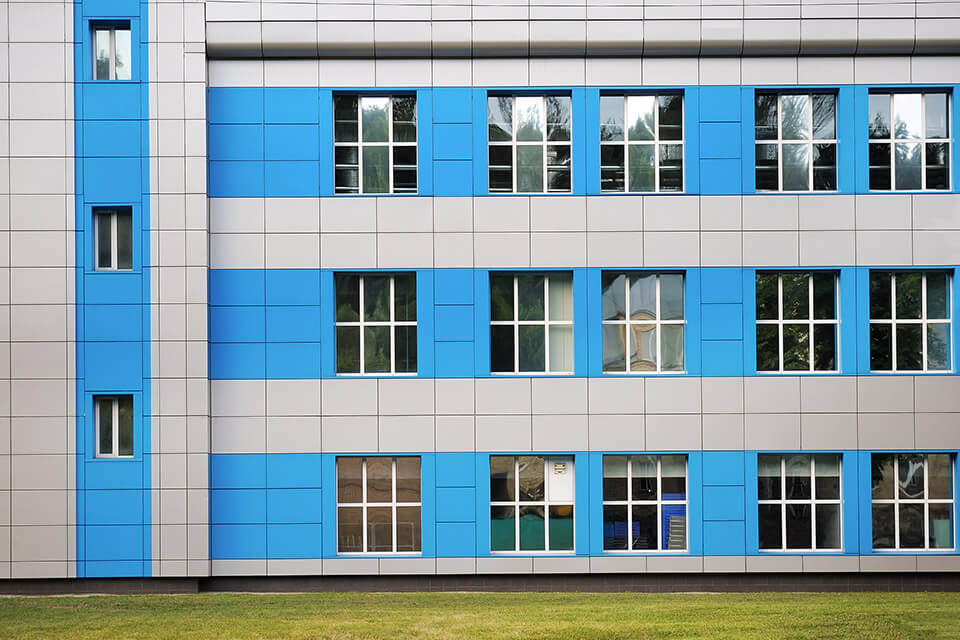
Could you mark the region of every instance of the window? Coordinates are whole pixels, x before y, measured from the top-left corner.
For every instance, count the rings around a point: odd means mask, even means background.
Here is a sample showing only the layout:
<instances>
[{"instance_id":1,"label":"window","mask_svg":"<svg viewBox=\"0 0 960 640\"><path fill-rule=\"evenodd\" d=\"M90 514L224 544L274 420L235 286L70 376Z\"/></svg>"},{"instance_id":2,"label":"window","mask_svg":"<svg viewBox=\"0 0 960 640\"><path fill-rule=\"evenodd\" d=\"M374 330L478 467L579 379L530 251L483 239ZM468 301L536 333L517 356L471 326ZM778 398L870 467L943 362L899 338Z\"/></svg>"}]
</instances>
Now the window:
<instances>
[{"instance_id":1,"label":"window","mask_svg":"<svg viewBox=\"0 0 960 640\"><path fill-rule=\"evenodd\" d=\"M870 275L870 365L872 371L946 371L951 369L951 330L950 315L952 295L950 276L945 272L921 272L917 271L889 272L873 271Z\"/></svg>"},{"instance_id":2,"label":"window","mask_svg":"<svg viewBox=\"0 0 960 640\"><path fill-rule=\"evenodd\" d=\"M96 457L101 458L113 458L134 457L134 444L133 395L119 395L117 396L94 396L97 450Z\"/></svg>"},{"instance_id":3,"label":"window","mask_svg":"<svg viewBox=\"0 0 960 640\"><path fill-rule=\"evenodd\" d=\"M421 462L419 457L338 457L336 462L337 474L337 536L339 553L417 553L421 551Z\"/></svg>"},{"instance_id":4,"label":"window","mask_svg":"<svg viewBox=\"0 0 960 640\"><path fill-rule=\"evenodd\" d=\"M571 98L567 96L489 96L488 101L489 176L489 191L511 193L571 192Z\"/></svg>"},{"instance_id":5,"label":"window","mask_svg":"<svg viewBox=\"0 0 960 640\"><path fill-rule=\"evenodd\" d=\"M335 194L417 193L417 138L416 99L415 95L391 96L335 95L334 99L335 137Z\"/></svg>"},{"instance_id":6,"label":"window","mask_svg":"<svg viewBox=\"0 0 960 640\"><path fill-rule=\"evenodd\" d=\"M841 458L840 454L795 454L781 455L759 454L758 458L759 546L760 550L785 551L816 551L828 550L837 551L841 549L841 489L840 478Z\"/></svg>"},{"instance_id":7,"label":"window","mask_svg":"<svg viewBox=\"0 0 960 640\"><path fill-rule=\"evenodd\" d=\"M572 457L545 457L529 456L490 456L491 497L491 551L574 551L574 462Z\"/></svg>"},{"instance_id":8,"label":"window","mask_svg":"<svg viewBox=\"0 0 960 640\"><path fill-rule=\"evenodd\" d=\"M687 551L687 460L685 455L640 455L628 456L606 455L603 460L603 548L607 551Z\"/></svg>"},{"instance_id":9,"label":"window","mask_svg":"<svg viewBox=\"0 0 960 640\"><path fill-rule=\"evenodd\" d=\"M130 207L112 209L98 208L94 210L95 227L95 240L96 270L132 270L133 237L132 220L132 213Z\"/></svg>"},{"instance_id":10,"label":"window","mask_svg":"<svg viewBox=\"0 0 960 640\"><path fill-rule=\"evenodd\" d=\"M92 26L93 52L93 80L131 80L131 35L129 23L119 25L96 25Z\"/></svg>"},{"instance_id":11,"label":"window","mask_svg":"<svg viewBox=\"0 0 960 640\"><path fill-rule=\"evenodd\" d=\"M604 373L646 373L679 372L684 371L684 274L628 273L604 272L603 277L602 297L603 369Z\"/></svg>"},{"instance_id":12,"label":"window","mask_svg":"<svg viewBox=\"0 0 960 640\"><path fill-rule=\"evenodd\" d=\"M954 459L951 454L941 453L935 454L908 453L904 454L871 454L873 548L877 550L937 550L954 548L953 493L953 473Z\"/></svg>"},{"instance_id":13,"label":"window","mask_svg":"<svg viewBox=\"0 0 960 640\"><path fill-rule=\"evenodd\" d=\"M789 94L757 93L756 98L756 191L832 191L837 189L836 95L827 93Z\"/></svg>"},{"instance_id":14,"label":"window","mask_svg":"<svg viewBox=\"0 0 960 640\"><path fill-rule=\"evenodd\" d=\"M869 97L869 189L876 190L949 190L950 131L949 126L949 100L947 92L926 92L922 93L871 93Z\"/></svg>"},{"instance_id":15,"label":"window","mask_svg":"<svg viewBox=\"0 0 960 640\"><path fill-rule=\"evenodd\" d=\"M495 273L491 276L491 369L493 373L573 373L573 294L572 275L568 273L518 275Z\"/></svg>"},{"instance_id":16,"label":"window","mask_svg":"<svg viewBox=\"0 0 960 640\"><path fill-rule=\"evenodd\" d=\"M335 274L337 374L413 374L417 373L416 276L411 273L390 275L370 274Z\"/></svg>"},{"instance_id":17,"label":"window","mask_svg":"<svg viewBox=\"0 0 960 640\"><path fill-rule=\"evenodd\" d=\"M625 96L605 95L600 97L600 134L601 190L607 192L674 192L683 190L683 95L645 95Z\"/></svg>"},{"instance_id":18,"label":"window","mask_svg":"<svg viewBox=\"0 0 960 640\"><path fill-rule=\"evenodd\" d=\"M757 370L763 372L814 371L837 371L837 279L835 273L825 272L801 273L775 273L763 272L756 275Z\"/></svg>"}]
</instances>

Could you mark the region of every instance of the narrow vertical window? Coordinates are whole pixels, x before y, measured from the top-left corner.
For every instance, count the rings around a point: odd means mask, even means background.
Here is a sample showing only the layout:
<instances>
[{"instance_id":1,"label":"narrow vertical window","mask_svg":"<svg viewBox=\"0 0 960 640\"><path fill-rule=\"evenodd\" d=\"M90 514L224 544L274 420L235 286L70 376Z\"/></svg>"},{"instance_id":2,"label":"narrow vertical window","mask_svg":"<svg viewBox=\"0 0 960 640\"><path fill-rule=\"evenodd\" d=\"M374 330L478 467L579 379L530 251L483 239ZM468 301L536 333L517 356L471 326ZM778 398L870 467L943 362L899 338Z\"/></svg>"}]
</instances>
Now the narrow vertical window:
<instances>
[{"instance_id":1,"label":"narrow vertical window","mask_svg":"<svg viewBox=\"0 0 960 640\"><path fill-rule=\"evenodd\" d=\"M677 273L627 273L605 272L603 276L602 300L603 368L604 373L657 373L680 372L684 371L684 275Z\"/></svg>"},{"instance_id":2,"label":"narrow vertical window","mask_svg":"<svg viewBox=\"0 0 960 640\"><path fill-rule=\"evenodd\" d=\"M833 191L837 189L837 173L836 96L830 93L788 94L758 93L755 100L756 178L756 191Z\"/></svg>"},{"instance_id":3,"label":"narrow vertical window","mask_svg":"<svg viewBox=\"0 0 960 640\"><path fill-rule=\"evenodd\" d=\"M375 274L335 274L337 374L401 375L417 373L416 275L412 273L387 275Z\"/></svg>"},{"instance_id":4,"label":"narrow vertical window","mask_svg":"<svg viewBox=\"0 0 960 640\"><path fill-rule=\"evenodd\" d=\"M947 91L917 93L891 93L871 92L869 98L868 147L869 167L869 189L879 191L902 190L950 190L949 168L950 148L950 100Z\"/></svg>"},{"instance_id":5,"label":"narrow vertical window","mask_svg":"<svg viewBox=\"0 0 960 640\"><path fill-rule=\"evenodd\" d=\"M640 455L628 456L608 455L603 458L603 545L604 551L686 551L688 547L687 522L687 460L685 455Z\"/></svg>"},{"instance_id":6,"label":"narrow vertical window","mask_svg":"<svg viewBox=\"0 0 960 640\"><path fill-rule=\"evenodd\" d=\"M489 96L488 101L488 155L489 189L490 193L570 193L571 187L571 96Z\"/></svg>"},{"instance_id":7,"label":"narrow vertical window","mask_svg":"<svg viewBox=\"0 0 960 640\"><path fill-rule=\"evenodd\" d=\"M574 551L574 461L572 457L546 457L528 455L524 456L490 456L491 519L491 551L496 552L549 551Z\"/></svg>"},{"instance_id":8,"label":"narrow vertical window","mask_svg":"<svg viewBox=\"0 0 960 640\"><path fill-rule=\"evenodd\" d=\"M364 194L417 193L417 136L416 99L415 95L383 96L335 95L334 100L334 152L335 194Z\"/></svg>"},{"instance_id":9,"label":"narrow vertical window","mask_svg":"<svg viewBox=\"0 0 960 640\"><path fill-rule=\"evenodd\" d=\"M837 285L836 274L829 272L795 273L780 273L758 272L756 276L756 316L757 370L763 372L788 372L792 371L827 372L837 370L838 320Z\"/></svg>"},{"instance_id":10,"label":"narrow vertical window","mask_svg":"<svg viewBox=\"0 0 960 640\"><path fill-rule=\"evenodd\" d=\"M841 547L841 499L840 472L841 458L839 454L800 454L782 455L760 454L758 458L758 478L759 546L760 550L785 551L839 551Z\"/></svg>"},{"instance_id":11,"label":"narrow vertical window","mask_svg":"<svg viewBox=\"0 0 960 640\"><path fill-rule=\"evenodd\" d=\"M96 458L113 458L132 457L134 453L134 436L133 399L132 395L121 395L117 396L94 396L96 431Z\"/></svg>"},{"instance_id":12,"label":"narrow vertical window","mask_svg":"<svg viewBox=\"0 0 960 640\"><path fill-rule=\"evenodd\" d=\"M946 453L885 453L871 455L873 549L878 550L950 550L954 548L954 456Z\"/></svg>"},{"instance_id":13,"label":"narrow vertical window","mask_svg":"<svg viewBox=\"0 0 960 640\"><path fill-rule=\"evenodd\" d=\"M130 207L94 209L95 237L94 245L96 270L132 270L133 258L133 241L132 212Z\"/></svg>"},{"instance_id":14,"label":"narrow vertical window","mask_svg":"<svg viewBox=\"0 0 960 640\"><path fill-rule=\"evenodd\" d=\"M121 25L96 25L92 27L93 61L93 80L131 80L131 35L129 23Z\"/></svg>"},{"instance_id":15,"label":"narrow vertical window","mask_svg":"<svg viewBox=\"0 0 960 640\"><path fill-rule=\"evenodd\" d=\"M669 95L600 96L600 154L601 190L607 192L678 192L683 190L683 95Z\"/></svg>"},{"instance_id":16,"label":"narrow vertical window","mask_svg":"<svg viewBox=\"0 0 960 640\"><path fill-rule=\"evenodd\" d=\"M387 554L417 553L421 552L421 462L419 456L394 457L379 456L375 457L337 457L337 527L338 553L348 554L361 553Z\"/></svg>"},{"instance_id":17,"label":"narrow vertical window","mask_svg":"<svg viewBox=\"0 0 960 640\"><path fill-rule=\"evenodd\" d=\"M872 371L915 371L922 372L951 370L952 337L951 333L952 283L948 273L911 271L891 272L873 271L870 275L870 365Z\"/></svg>"},{"instance_id":18,"label":"narrow vertical window","mask_svg":"<svg viewBox=\"0 0 960 640\"><path fill-rule=\"evenodd\" d=\"M540 373L573 373L573 286L571 273L527 274L492 273L490 278L491 292L491 372L496 373L517 374Z\"/></svg>"}]
</instances>

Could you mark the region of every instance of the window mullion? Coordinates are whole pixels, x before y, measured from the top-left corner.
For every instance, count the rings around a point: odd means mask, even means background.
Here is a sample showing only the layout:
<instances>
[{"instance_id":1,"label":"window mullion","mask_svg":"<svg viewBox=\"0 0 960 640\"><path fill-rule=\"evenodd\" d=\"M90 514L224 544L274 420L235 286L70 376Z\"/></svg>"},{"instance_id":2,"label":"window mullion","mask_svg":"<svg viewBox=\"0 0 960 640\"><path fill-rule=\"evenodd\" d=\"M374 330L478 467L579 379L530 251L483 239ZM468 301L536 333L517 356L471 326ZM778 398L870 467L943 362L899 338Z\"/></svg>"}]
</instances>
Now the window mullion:
<instances>
[{"instance_id":1,"label":"window mullion","mask_svg":"<svg viewBox=\"0 0 960 640\"><path fill-rule=\"evenodd\" d=\"M549 276L545 276L543 281L544 295L544 368L547 373L552 371L550 360L549 339L550 322L549 309Z\"/></svg>"},{"instance_id":2,"label":"window mullion","mask_svg":"<svg viewBox=\"0 0 960 640\"><path fill-rule=\"evenodd\" d=\"M368 521L367 506L367 462L366 458L362 458L361 469L361 478L362 510L362 536L363 552L368 552L367 519Z\"/></svg>"},{"instance_id":3,"label":"window mullion","mask_svg":"<svg viewBox=\"0 0 960 640\"><path fill-rule=\"evenodd\" d=\"M894 507L895 549L899 550L901 547L900 543L899 518L900 507L899 500L899 456L894 454L894 473L893 477L894 491L893 501Z\"/></svg>"},{"instance_id":4,"label":"window mullion","mask_svg":"<svg viewBox=\"0 0 960 640\"><path fill-rule=\"evenodd\" d=\"M781 468L780 472L781 492L780 510L781 514L781 528L782 526L781 547L782 550L787 550L787 534L786 513L787 499L786 495L785 468L785 457L780 455L780 464Z\"/></svg>"},{"instance_id":5,"label":"window mullion","mask_svg":"<svg viewBox=\"0 0 960 640\"><path fill-rule=\"evenodd\" d=\"M394 101L391 96L389 99L388 119L387 153L388 153L386 170L388 174L388 193L394 193L393 172L393 133Z\"/></svg>"},{"instance_id":6,"label":"window mullion","mask_svg":"<svg viewBox=\"0 0 960 640\"><path fill-rule=\"evenodd\" d=\"M784 333L784 310L782 274L777 273L778 295L778 354L779 372L784 372L785 360L783 335Z\"/></svg>"},{"instance_id":7,"label":"window mullion","mask_svg":"<svg viewBox=\"0 0 960 640\"><path fill-rule=\"evenodd\" d=\"M921 276L921 305L920 314L922 370L924 372L928 372L928 355L927 332L927 276L925 272Z\"/></svg>"},{"instance_id":8,"label":"window mullion","mask_svg":"<svg viewBox=\"0 0 960 640\"><path fill-rule=\"evenodd\" d=\"M391 458L392 466L391 506L392 516L392 550L394 553L398 551L397 542L398 534L397 529L398 525L397 510L397 458Z\"/></svg>"},{"instance_id":9,"label":"window mullion","mask_svg":"<svg viewBox=\"0 0 960 640\"><path fill-rule=\"evenodd\" d=\"M366 374L365 359L365 329L364 324L365 284L365 277L361 276L359 279L359 307L358 311L360 340L359 345L359 352L360 374Z\"/></svg>"},{"instance_id":10,"label":"window mullion","mask_svg":"<svg viewBox=\"0 0 960 640\"><path fill-rule=\"evenodd\" d=\"M396 374L395 335L396 320L395 315L395 277L389 276L389 293L390 297L389 304L389 316L390 320L389 324L390 350L390 370L391 374Z\"/></svg>"},{"instance_id":11,"label":"window mullion","mask_svg":"<svg viewBox=\"0 0 960 640\"><path fill-rule=\"evenodd\" d=\"M519 456L514 456L515 478L515 501L514 505L515 515L515 546L514 551L520 551L520 515L519 511L520 507L520 499L519 476L520 472L519 465Z\"/></svg>"},{"instance_id":12,"label":"window mullion","mask_svg":"<svg viewBox=\"0 0 960 640\"><path fill-rule=\"evenodd\" d=\"M112 444L112 449L111 454L114 458L119 456L119 399L114 397L111 401L112 422L111 426Z\"/></svg>"},{"instance_id":13,"label":"window mullion","mask_svg":"<svg viewBox=\"0 0 960 640\"><path fill-rule=\"evenodd\" d=\"M357 193L361 194L365 193L364 187L363 156L364 147L363 138L363 122L362 118L364 97L358 97L357 104L357 127L358 141L357 139L358 155L357 161L358 167L358 182Z\"/></svg>"},{"instance_id":14,"label":"window mullion","mask_svg":"<svg viewBox=\"0 0 960 640\"><path fill-rule=\"evenodd\" d=\"M814 308L813 273L807 275L808 285L808 319L809 323L808 336L808 345L809 353L808 370L812 372L815 371L814 358L815 349L814 328Z\"/></svg>"},{"instance_id":15,"label":"window mullion","mask_svg":"<svg viewBox=\"0 0 960 640\"><path fill-rule=\"evenodd\" d=\"M816 488L816 460L815 456L810 456L811 502L810 508L811 510L811 549L816 550L818 547L816 536L816 512L817 499Z\"/></svg>"}]
</instances>

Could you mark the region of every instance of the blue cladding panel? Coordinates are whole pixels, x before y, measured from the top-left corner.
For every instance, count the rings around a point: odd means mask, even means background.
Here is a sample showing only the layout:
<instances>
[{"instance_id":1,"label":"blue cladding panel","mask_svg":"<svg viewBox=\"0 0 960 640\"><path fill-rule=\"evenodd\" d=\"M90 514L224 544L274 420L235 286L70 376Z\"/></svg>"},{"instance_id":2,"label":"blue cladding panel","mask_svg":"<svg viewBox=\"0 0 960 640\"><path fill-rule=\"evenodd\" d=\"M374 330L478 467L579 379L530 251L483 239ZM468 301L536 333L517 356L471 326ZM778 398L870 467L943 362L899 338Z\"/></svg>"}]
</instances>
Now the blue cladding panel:
<instances>
[{"instance_id":1,"label":"blue cladding panel","mask_svg":"<svg viewBox=\"0 0 960 640\"><path fill-rule=\"evenodd\" d=\"M119 390L131 391L142 388L143 349L142 342L89 342L84 345L86 390L91 391L102 391L107 392Z\"/></svg>"},{"instance_id":2,"label":"blue cladding panel","mask_svg":"<svg viewBox=\"0 0 960 640\"><path fill-rule=\"evenodd\" d=\"M471 123L472 108L471 99L471 88L459 87L457 88L437 88L433 90L433 113L434 121L438 123Z\"/></svg>"},{"instance_id":3,"label":"blue cladding panel","mask_svg":"<svg viewBox=\"0 0 960 640\"><path fill-rule=\"evenodd\" d=\"M272 524L267 526L267 558L318 558L322 557L321 546L321 524Z\"/></svg>"},{"instance_id":4,"label":"blue cladding panel","mask_svg":"<svg viewBox=\"0 0 960 640\"><path fill-rule=\"evenodd\" d=\"M736 123L701 123L700 128L700 157L704 159L727 159L740 157L740 126Z\"/></svg>"},{"instance_id":5,"label":"blue cladding panel","mask_svg":"<svg viewBox=\"0 0 960 640\"><path fill-rule=\"evenodd\" d=\"M140 104L141 96L141 89L135 84L126 84L89 83L82 86L83 104L83 112L82 117L86 120L139 120L142 116Z\"/></svg>"},{"instance_id":6,"label":"blue cladding panel","mask_svg":"<svg viewBox=\"0 0 960 640\"><path fill-rule=\"evenodd\" d=\"M264 118L267 123L312 124L320 122L319 90L315 88L268 88L264 90Z\"/></svg>"},{"instance_id":7,"label":"blue cladding panel","mask_svg":"<svg viewBox=\"0 0 960 640\"><path fill-rule=\"evenodd\" d=\"M261 559L266 557L267 546L266 542L267 524L227 524L219 525L213 524L210 528L210 551L212 559Z\"/></svg>"},{"instance_id":8,"label":"blue cladding panel","mask_svg":"<svg viewBox=\"0 0 960 640\"><path fill-rule=\"evenodd\" d=\"M437 523L437 557L472 557L478 554L478 550L476 538L476 526L472 523Z\"/></svg>"},{"instance_id":9,"label":"blue cladding panel","mask_svg":"<svg viewBox=\"0 0 960 640\"><path fill-rule=\"evenodd\" d=\"M120 489L118 490L88 490L84 492L85 522L90 525L140 525L143 521L143 493L139 490Z\"/></svg>"},{"instance_id":10,"label":"blue cladding panel","mask_svg":"<svg viewBox=\"0 0 960 640\"><path fill-rule=\"evenodd\" d=\"M261 524L266 522L266 489L215 489L210 491L210 515L211 523L218 524Z\"/></svg>"},{"instance_id":11,"label":"blue cladding panel","mask_svg":"<svg viewBox=\"0 0 960 640\"><path fill-rule=\"evenodd\" d=\"M437 521L442 522L473 522L475 518L474 488L437 488Z\"/></svg>"},{"instance_id":12,"label":"blue cladding panel","mask_svg":"<svg viewBox=\"0 0 960 640\"><path fill-rule=\"evenodd\" d=\"M701 303L739 303L742 299L742 269L736 268L717 267L701 269Z\"/></svg>"},{"instance_id":13,"label":"blue cladding panel","mask_svg":"<svg viewBox=\"0 0 960 640\"><path fill-rule=\"evenodd\" d=\"M211 454L210 459L210 489L233 488L264 488L266 484L266 458L262 455L240 454Z\"/></svg>"},{"instance_id":14,"label":"blue cladding panel","mask_svg":"<svg viewBox=\"0 0 960 640\"><path fill-rule=\"evenodd\" d=\"M322 519L322 491L318 489L268 489L267 494L267 520L268 524L287 523L319 523Z\"/></svg>"},{"instance_id":15,"label":"blue cladding panel","mask_svg":"<svg viewBox=\"0 0 960 640\"><path fill-rule=\"evenodd\" d=\"M150 561L92 561L88 560L83 562L82 571L83 577L90 578L104 577L111 578L134 577L149 577L151 573Z\"/></svg>"},{"instance_id":16,"label":"blue cladding panel","mask_svg":"<svg viewBox=\"0 0 960 640\"><path fill-rule=\"evenodd\" d=\"M699 96L700 118L702 122L740 122L740 86L705 86L699 88Z\"/></svg>"},{"instance_id":17,"label":"blue cladding panel","mask_svg":"<svg viewBox=\"0 0 960 640\"><path fill-rule=\"evenodd\" d=\"M435 196L468 196L472 194L473 165L472 161L434 161Z\"/></svg>"},{"instance_id":18,"label":"blue cladding panel","mask_svg":"<svg viewBox=\"0 0 960 640\"><path fill-rule=\"evenodd\" d=\"M267 197L318 197L320 193L320 163L316 161L271 161L264 164L264 190L263 194Z\"/></svg>"},{"instance_id":19,"label":"blue cladding panel","mask_svg":"<svg viewBox=\"0 0 960 640\"><path fill-rule=\"evenodd\" d=\"M239 343L211 343L209 348L210 358L210 379L251 379L264 378L266 374L266 345L262 343L255 344Z\"/></svg>"},{"instance_id":20,"label":"blue cladding panel","mask_svg":"<svg viewBox=\"0 0 960 640\"><path fill-rule=\"evenodd\" d=\"M741 190L741 164L739 160L727 159L705 159L700 161L700 192L705 195L739 195Z\"/></svg>"},{"instance_id":21,"label":"blue cladding panel","mask_svg":"<svg viewBox=\"0 0 960 640\"><path fill-rule=\"evenodd\" d=\"M263 342L266 338L266 325L264 309L260 307L211 307L209 311L210 342Z\"/></svg>"},{"instance_id":22,"label":"blue cladding panel","mask_svg":"<svg viewBox=\"0 0 960 640\"><path fill-rule=\"evenodd\" d=\"M266 161L277 160L300 160L319 161L320 157L319 138L319 125L270 124L265 127L265 157Z\"/></svg>"},{"instance_id":23,"label":"blue cladding panel","mask_svg":"<svg viewBox=\"0 0 960 640\"><path fill-rule=\"evenodd\" d=\"M85 547L84 551L86 560L94 561L143 560L143 527L139 525L94 525L88 524L84 528Z\"/></svg>"},{"instance_id":24,"label":"blue cladding panel","mask_svg":"<svg viewBox=\"0 0 960 640\"><path fill-rule=\"evenodd\" d=\"M474 453L437 453L436 459L437 487L473 487L475 482Z\"/></svg>"},{"instance_id":25,"label":"blue cladding panel","mask_svg":"<svg viewBox=\"0 0 960 640\"><path fill-rule=\"evenodd\" d=\"M474 349L475 342L439 342L435 344L436 358L436 376L443 378L456 378L471 377L475 374Z\"/></svg>"},{"instance_id":26,"label":"blue cladding panel","mask_svg":"<svg viewBox=\"0 0 960 640\"><path fill-rule=\"evenodd\" d=\"M311 453L296 454L275 454L266 456L266 478L267 486L272 489L287 489L318 488L322 487L321 466L321 454Z\"/></svg>"},{"instance_id":27,"label":"blue cladding panel","mask_svg":"<svg viewBox=\"0 0 960 640\"><path fill-rule=\"evenodd\" d=\"M705 521L703 525L703 554L708 555L745 555L745 526L743 521Z\"/></svg>"},{"instance_id":28,"label":"blue cladding panel","mask_svg":"<svg viewBox=\"0 0 960 640\"><path fill-rule=\"evenodd\" d=\"M141 162L139 158L87 158L82 161L83 167L85 198L87 202L139 202L141 195Z\"/></svg>"},{"instance_id":29,"label":"blue cladding panel","mask_svg":"<svg viewBox=\"0 0 960 640\"><path fill-rule=\"evenodd\" d=\"M436 304L473 304L473 281L474 269L436 269L435 276Z\"/></svg>"},{"instance_id":30,"label":"blue cladding panel","mask_svg":"<svg viewBox=\"0 0 960 640\"><path fill-rule=\"evenodd\" d=\"M292 269L275 269L266 271L265 279L266 293L266 305L314 305L319 306L321 302L320 287L320 270ZM255 304L264 304L262 301Z\"/></svg>"},{"instance_id":31,"label":"blue cladding panel","mask_svg":"<svg viewBox=\"0 0 960 640\"><path fill-rule=\"evenodd\" d=\"M91 121L82 123L84 153L86 157L101 157L112 156L139 157L143 151L141 147L141 122L134 120Z\"/></svg>"},{"instance_id":32,"label":"blue cladding panel","mask_svg":"<svg viewBox=\"0 0 960 640\"><path fill-rule=\"evenodd\" d=\"M744 482L744 452L730 451L732 452L706 452L702 453L703 477L703 484L708 485L737 485L742 486Z\"/></svg>"},{"instance_id":33,"label":"blue cladding panel","mask_svg":"<svg viewBox=\"0 0 960 640\"><path fill-rule=\"evenodd\" d=\"M472 341L474 337L473 332L473 319L474 307L470 305L453 305L436 307L436 339L440 341Z\"/></svg>"},{"instance_id":34,"label":"blue cladding panel","mask_svg":"<svg viewBox=\"0 0 960 640\"><path fill-rule=\"evenodd\" d=\"M263 160L265 151L264 142L264 127L259 124L225 124L223 125L209 125L208 130L208 157L210 161L233 160L248 160L252 161Z\"/></svg>"},{"instance_id":35,"label":"blue cladding panel","mask_svg":"<svg viewBox=\"0 0 960 640\"><path fill-rule=\"evenodd\" d=\"M264 90L259 88L232 88L208 88L207 111L208 122L212 124L258 124L264 122Z\"/></svg>"},{"instance_id":36,"label":"blue cladding panel","mask_svg":"<svg viewBox=\"0 0 960 640\"><path fill-rule=\"evenodd\" d=\"M702 318L702 336L704 340L742 340L743 333L742 304L705 304L701 306Z\"/></svg>"},{"instance_id":37,"label":"blue cladding panel","mask_svg":"<svg viewBox=\"0 0 960 640\"><path fill-rule=\"evenodd\" d=\"M319 305L291 307L281 306L267 306L266 311L266 340L273 342L319 342L321 337L321 314ZM255 308L245 308L257 311L263 316L263 311ZM229 308L235 310L240 308Z\"/></svg>"},{"instance_id":38,"label":"blue cladding panel","mask_svg":"<svg viewBox=\"0 0 960 640\"><path fill-rule=\"evenodd\" d=\"M265 170L264 163L253 161L209 161L208 166L208 197L262 197L264 193L264 176Z\"/></svg>"},{"instance_id":39,"label":"blue cladding panel","mask_svg":"<svg viewBox=\"0 0 960 640\"><path fill-rule=\"evenodd\" d=\"M704 520L744 520L744 486L704 486L703 491L703 514Z\"/></svg>"},{"instance_id":40,"label":"blue cladding panel","mask_svg":"<svg viewBox=\"0 0 960 640\"><path fill-rule=\"evenodd\" d=\"M85 330L84 334L87 341L117 341L140 340L142 336L142 318L141 305L96 305L88 304L83 307L84 326Z\"/></svg>"},{"instance_id":41,"label":"blue cladding panel","mask_svg":"<svg viewBox=\"0 0 960 640\"><path fill-rule=\"evenodd\" d=\"M272 379L317 379L321 377L321 348L319 343L266 343L266 377Z\"/></svg>"},{"instance_id":42,"label":"blue cladding panel","mask_svg":"<svg viewBox=\"0 0 960 640\"><path fill-rule=\"evenodd\" d=\"M437 124L434 128L435 135L433 153L433 158L439 160L471 160L472 130L470 124Z\"/></svg>"},{"instance_id":43,"label":"blue cladding panel","mask_svg":"<svg viewBox=\"0 0 960 640\"><path fill-rule=\"evenodd\" d=\"M262 270L219 270L215 269L209 271L210 305L265 305L265 272L272 277L273 273Z\"/></svg>"}]
</instances>

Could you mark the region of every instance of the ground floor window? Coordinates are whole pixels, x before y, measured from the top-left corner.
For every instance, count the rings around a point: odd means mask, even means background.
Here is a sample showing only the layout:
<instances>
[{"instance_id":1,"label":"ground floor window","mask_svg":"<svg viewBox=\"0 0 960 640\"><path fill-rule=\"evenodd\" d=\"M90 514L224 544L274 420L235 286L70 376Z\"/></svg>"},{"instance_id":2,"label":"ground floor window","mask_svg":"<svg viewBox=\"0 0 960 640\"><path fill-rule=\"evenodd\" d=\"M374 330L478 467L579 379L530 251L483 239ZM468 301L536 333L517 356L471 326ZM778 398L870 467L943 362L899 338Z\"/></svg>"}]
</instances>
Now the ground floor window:
<instances>
[{"instance_id":1,"label":"ground floor window","mask_svg":"<svg viewBox=\"0 0 960 640\"><path fill-rule=\"evenodd\" d=\"M945 453L902 453L898 454L875 454L871 455L873 548L879 550L937 550L954 548L953 455Z\"/></svg>"},{"instance_id":2,"label":"ground floor window","mask_svg":"<svg viewBox=\"0 0 960 640\"><path fill-rule=\"evenodd\" d=\"M826 550L837 551L841 549L841 454L759 454L758 460L759 549L774 551L803 551Z\"/></svg>"},{"instance_id":3,"label":"ground floor window","mask_svg":"<svg viewBox=\"0 0 960 640\"><path fill-rule=\"evenodd\" d=\"M574 551L574 460L572 456L556 456L548 457L529 455L515 456L490 456L491 519L491 550L495 552L546 551Z\"/></svg>"},{"instance_id":4,"label":"ground floor window","mask_svg":"<svg viewBox=\"0 0 960 640\"><path fill-rule=\"evenodd\" d=\"M415 553L421 551L421 462L419 457L410 456L402 457L377 456L373 457L338 457L337 462L337 536L339 553Z\"/></svg>"},{"instance_id":5,"label":"ground floor window","mask_svg":"<svg viewBox=\"0 0 960 640\"><path fill-rule=\"evenodd\" d=\"M687 457L683 455L635 455L631 456L609 455L603 458L603 539L604 551L687 551L687 539Z\"/></svg>"}]
</instances>

